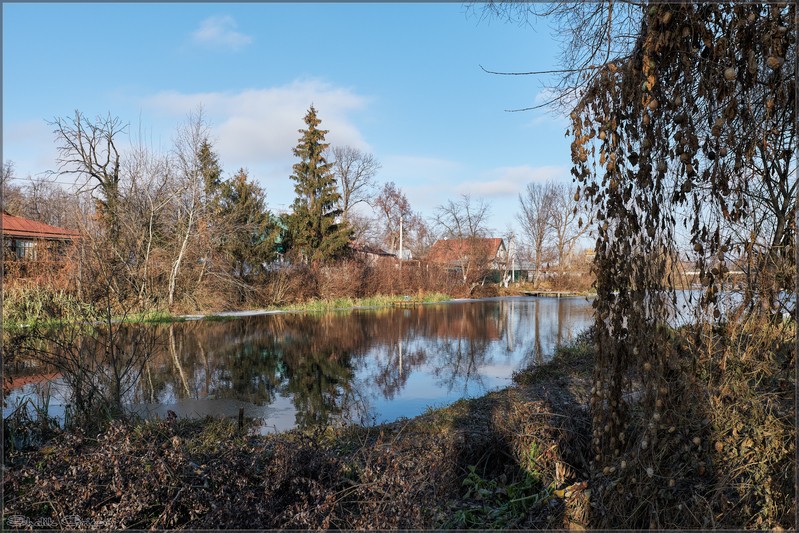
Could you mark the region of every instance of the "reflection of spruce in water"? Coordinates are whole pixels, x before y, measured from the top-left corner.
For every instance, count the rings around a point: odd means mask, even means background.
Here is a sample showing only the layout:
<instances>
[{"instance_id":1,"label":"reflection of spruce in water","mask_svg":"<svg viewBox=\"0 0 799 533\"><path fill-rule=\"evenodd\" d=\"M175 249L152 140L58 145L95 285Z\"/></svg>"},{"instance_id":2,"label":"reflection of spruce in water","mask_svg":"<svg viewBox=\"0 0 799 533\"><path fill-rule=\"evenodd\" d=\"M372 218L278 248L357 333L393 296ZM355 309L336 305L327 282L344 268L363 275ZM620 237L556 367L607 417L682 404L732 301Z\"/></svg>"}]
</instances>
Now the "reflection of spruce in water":
<instances>
[{"instance_id":1,"label":"reflection of spruce in water","mask_svg":"<svg viewBox=\"0 0 799 533\"><path fill-rule=\"evenodd\" d=\"M383 406L405 415L403 404L412 405L421 393L434 402L439 398L453 399L466 392L471 395L506 382L485 371L507 372L507 380L512 372L528 364L547 359L556 341L566 342L573 332L572 321L581 323L590 319L590 304L582 300L570 301L520 299L424 306L414 309L393 308L321 314L291 313L213 321L201 321L159 326L163 341L139 382L139 398L167 404L186 398L201 401L209 399L230 400L283 409L288 401L296 424L302 427L342 423L384 421L380 412L369 410ZM193 409L202 409L202 403L192 404ZM407 417L419 413L408 411Z\"/></svg>"}]
</instances>

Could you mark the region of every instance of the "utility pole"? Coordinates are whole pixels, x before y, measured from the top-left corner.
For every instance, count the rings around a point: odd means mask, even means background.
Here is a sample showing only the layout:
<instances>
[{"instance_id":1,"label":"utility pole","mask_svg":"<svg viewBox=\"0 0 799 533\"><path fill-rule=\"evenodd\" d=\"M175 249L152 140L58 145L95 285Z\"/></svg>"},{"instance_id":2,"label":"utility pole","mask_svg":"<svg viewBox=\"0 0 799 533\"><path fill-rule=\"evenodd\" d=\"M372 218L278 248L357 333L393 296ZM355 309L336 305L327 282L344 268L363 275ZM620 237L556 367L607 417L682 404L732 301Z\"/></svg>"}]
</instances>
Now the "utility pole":
<instances>
[{"instance_id":1,"label":"utility pole","mask_svg":"<svg viewBox=\"0 0 799 533\"><path fill-rule=\"evenodd\" d=\"M399 247L399 255L400 261L402 261L403 255L403 214L400 214L400 226Z\"/></svg>"},{"instance_id":2,"label":"utility pole","mask_svg":"<svg viewBox=\"0 0 799 533\"><path fill-rule=\"evenodd\" d=\"M514 236L512 232L509 239L510 243L509 252L511 264L512 275L511 279L511 283L515 283L515 259Z\"/></svg>"},{"instance_id":3,"label":"utility pole","mask_svg":"<svg viewBox=\"0 0 799 533\"><path fill-rule=\"evenodd\" d=\"M399 276L400 290L404 289L403 285L402 274L403 249L403 215L404 214L400 213L400 229L399 252Z\"/></svg>"}]
</instances>

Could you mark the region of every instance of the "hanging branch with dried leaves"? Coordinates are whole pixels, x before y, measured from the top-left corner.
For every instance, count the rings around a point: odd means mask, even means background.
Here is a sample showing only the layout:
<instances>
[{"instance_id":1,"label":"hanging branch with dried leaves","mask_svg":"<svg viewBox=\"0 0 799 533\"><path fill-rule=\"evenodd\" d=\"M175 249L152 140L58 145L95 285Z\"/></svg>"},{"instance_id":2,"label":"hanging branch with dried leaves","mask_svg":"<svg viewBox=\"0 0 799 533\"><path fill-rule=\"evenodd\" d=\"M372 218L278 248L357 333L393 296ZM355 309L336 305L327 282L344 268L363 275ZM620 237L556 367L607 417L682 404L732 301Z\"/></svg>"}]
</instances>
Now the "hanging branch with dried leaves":
<instances>
[{"instance_id":1,"label":"hanging branch with dried leaves","mask_svg":"<svg viewBox=\"0 0 799 533\"><path fill-rule=\"evenodd\" d=\"M607 473L633 461L673 480L680 472L664 472L665 445L677 450L690 442L686 432L685 443L663 435L682 415L673 384L686 383L669 340L668 317L674 316L677 299L673 265L688 257L695 262L703 289L696 316L710 321L723 319L718 298L731 264L749 264L742 312L779 314L778 292L793 287L796 196L794 156L796 149L795 91L796 49L794 33L788 29L795 19L795 3L775 5L733 4L663 4L646 6L632 54L601 66L584 90L571 115L573 174L578 185L576 195L591 202L598 222L595 266L597 293L595 302L598 351L591 403L593 410L594 471ZM644 431L634 438L630 435L627 396L633 382L641 382ZM751 224L755 213L765 214L769 236L735 230ZM690 252L681 251L680 231L687 230Z\"/></svg>"}]
</instances>

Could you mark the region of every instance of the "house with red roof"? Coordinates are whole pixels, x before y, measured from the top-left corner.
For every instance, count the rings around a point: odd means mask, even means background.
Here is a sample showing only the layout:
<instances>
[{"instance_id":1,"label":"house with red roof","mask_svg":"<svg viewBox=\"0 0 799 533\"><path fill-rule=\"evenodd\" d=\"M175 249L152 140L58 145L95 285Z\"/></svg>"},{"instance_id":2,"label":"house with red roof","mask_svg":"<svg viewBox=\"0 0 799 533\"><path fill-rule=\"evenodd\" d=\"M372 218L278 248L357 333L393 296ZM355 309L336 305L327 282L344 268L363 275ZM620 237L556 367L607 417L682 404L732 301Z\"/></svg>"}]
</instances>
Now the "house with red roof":
<instances>
[{"instance_id":1,"label":"house with red roof","mask_svg":"<svg viewBox=\"0 0 799 533\"><path fill-rule=\"evenodd\" d=\"M503 238L456 238L454 239L441 239L435 242L428 252L426 258L430 262L441 265L448 269L461 272L465 281L474 274L484 277L487 271L499 271L507 268L508 253Z\"/></svg>"},{"instance_id":2,"label":"house with red roof","mask_svg":"<svg viewBox=\"0 0 799 533\"><path fill-rule=\"evenodd\" d=\"M3 211L2 216L2 224L0 228L2 235L5 259L16 259L35 260L39 259L40 251L44 248L50 252L63 250L64 246L80 238L80 234L76 231L50 225L23 217L15 216Z\"/></svg>"}]
</instances>

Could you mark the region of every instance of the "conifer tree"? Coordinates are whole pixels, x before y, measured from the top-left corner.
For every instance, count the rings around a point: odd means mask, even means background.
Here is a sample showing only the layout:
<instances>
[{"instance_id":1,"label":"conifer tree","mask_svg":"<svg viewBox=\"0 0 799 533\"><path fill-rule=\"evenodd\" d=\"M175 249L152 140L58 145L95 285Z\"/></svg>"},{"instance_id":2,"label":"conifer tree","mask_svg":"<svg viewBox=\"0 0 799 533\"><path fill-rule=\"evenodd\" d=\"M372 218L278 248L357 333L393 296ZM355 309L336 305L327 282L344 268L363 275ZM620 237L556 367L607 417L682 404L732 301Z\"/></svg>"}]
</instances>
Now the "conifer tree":
<instances>
[{"instance_id":1,"label":"conifer tree","mask_svg":"<svg viewBox=\"0 0 799 533\"><path fill-rule=\"evenodd\" d=\"M323 152L329 145L324 142L327 131L318 128L320 122L315 109L312 105L304 118L307 128L299 131L302 135L293 151L294 155L301 160L293 166L292 179L296 182L295 189L297 196L293 204L289 224L293 249L308 261L326 261L340 258L348 254L352 231L346 221L339 221L342 213L339 207L340 197L331 164L327 162Z\"/></svg>"},{"instance_id":2,"label":"conifer tree","mask_svg":"<svg viewBox=\"0 0 799 533\"><path fill-rule=\"evenodd\" d=\"M270 214L265 205L265 192L255 181L250 180L245 169L240 169L237 174L230 179L220 184L219 205L218 213L223 234L220 252L227 260L231 267L231 273L243 279L262 270L262 265L274 259L275 255L275 229Z\"/></svg>"},{"instance_id":3,"label":"conifer tree","mask_svg":"<svg viewBox=\"0 0 799 533\"><path fill-rule=\"evenodd\" d=\"M217 154L213 151L213 147L208 139L204 139L199 149L197 156L203 177L204 185L204 191L206 202L210 203L212 197L218 192L222 182L221 176L222 171Z\"/></svg>"}]
</instances>

